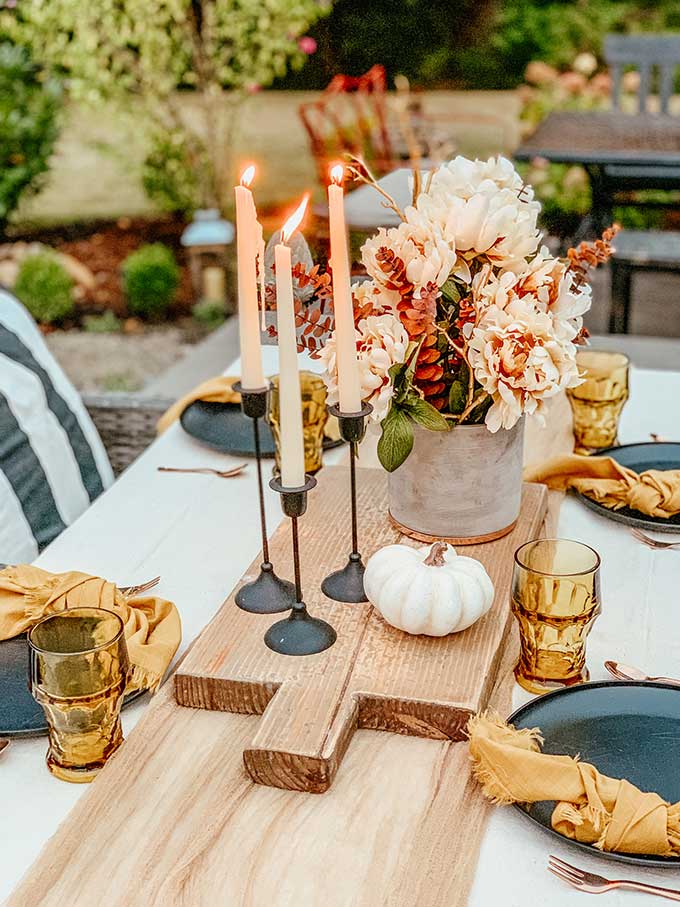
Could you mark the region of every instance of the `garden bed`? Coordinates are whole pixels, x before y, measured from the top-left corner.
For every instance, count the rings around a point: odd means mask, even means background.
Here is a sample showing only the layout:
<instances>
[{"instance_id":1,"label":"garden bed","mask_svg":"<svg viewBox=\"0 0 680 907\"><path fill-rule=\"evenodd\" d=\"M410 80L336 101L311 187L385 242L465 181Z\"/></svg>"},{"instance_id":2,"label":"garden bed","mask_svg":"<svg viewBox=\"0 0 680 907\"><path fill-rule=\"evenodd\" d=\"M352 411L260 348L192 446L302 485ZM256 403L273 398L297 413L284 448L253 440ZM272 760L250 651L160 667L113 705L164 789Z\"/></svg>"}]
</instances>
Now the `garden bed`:
<instances>
[{"instance_id":1,"label":"garden bed","mask_svg":"<svg viewBox=\"0 0 680 907\"><path fill-rule=\"evenodd\" d=\"M120 218L116 221L97 221L15 233L8 240L12 242L40 243L72 257L91 272L94 285L78 300L77 315L74 326L80 323L83 315L111 310L117 317L125 318L128 314L121 278L121 265L129 254L145 244L160 242L172 249L180 268L180 280L175 299L168 313L169 321L189 315L194 301L186 251L181 245L180 238L186 225L182 220L171 218Z\"/></svg>"}]
</instances>

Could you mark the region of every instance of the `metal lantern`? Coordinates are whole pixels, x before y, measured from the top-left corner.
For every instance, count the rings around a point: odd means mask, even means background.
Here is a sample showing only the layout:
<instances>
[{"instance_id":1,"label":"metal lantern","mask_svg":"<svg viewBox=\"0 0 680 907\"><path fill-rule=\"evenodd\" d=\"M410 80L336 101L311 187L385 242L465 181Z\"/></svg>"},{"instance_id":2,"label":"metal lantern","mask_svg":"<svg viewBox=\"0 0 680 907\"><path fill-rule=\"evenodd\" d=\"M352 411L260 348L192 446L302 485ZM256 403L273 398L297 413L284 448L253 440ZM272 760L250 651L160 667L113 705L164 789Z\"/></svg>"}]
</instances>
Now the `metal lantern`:
<instances>
[{"instance_id":1,"label":"metal lantern","mask_svg":"<svg viewBox=\"0 0 680 907\"><path fill-rule=\"evenodd\" d=\"M193 221L184 231L181 237L181 244L188 249L191 275L194 294L197 300L207 300L224 304L226 300L227 247L233 242L235 231L233 225L221 217L217 209L196 210Z\"/></svg>"}]
</instances>

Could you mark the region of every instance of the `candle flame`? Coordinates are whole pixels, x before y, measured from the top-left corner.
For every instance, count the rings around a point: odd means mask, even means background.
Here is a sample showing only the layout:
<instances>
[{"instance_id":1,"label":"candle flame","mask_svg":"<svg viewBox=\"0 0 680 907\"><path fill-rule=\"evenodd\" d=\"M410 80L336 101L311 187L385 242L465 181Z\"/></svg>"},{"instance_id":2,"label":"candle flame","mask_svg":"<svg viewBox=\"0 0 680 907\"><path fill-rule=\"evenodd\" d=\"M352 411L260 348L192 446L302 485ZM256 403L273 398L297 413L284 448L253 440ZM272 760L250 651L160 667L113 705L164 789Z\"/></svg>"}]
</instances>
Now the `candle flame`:
<instances>
[{"instance_id":1,"label":"candle flame","mask_svg":"<svg viewBox=\"0 0 680 907\"><path fill-rule=\"evenodd\" d=\"M241 176L240 181L241 186L248 187L250 186L254 178L255 174L255 166L250 164L243 172Z\"/></svg>"},{"instance_id":2,"label":"candle flame","mask_svg":"<svg viewBox=\"0 0 680 907\"><path fill-rule=\"evenodd\" d=\"M291 215L284 225L281 231L281 238L284 243L288 241L292 235L298 228L301 223L305 213L309 199L310 194L306 193L295 212Z\"/></svg>"},{"instance_id":3,"label":"candle flame","mask_svg":"<svg viewBox=\"0 0 680 907\"><path fill-rule=\"evenodd\" d=\"M342 185L344 178L344 168L342 164L337 164L331 168L330 173L331 182L337 185Z\"/></svg>"}]
</instances>

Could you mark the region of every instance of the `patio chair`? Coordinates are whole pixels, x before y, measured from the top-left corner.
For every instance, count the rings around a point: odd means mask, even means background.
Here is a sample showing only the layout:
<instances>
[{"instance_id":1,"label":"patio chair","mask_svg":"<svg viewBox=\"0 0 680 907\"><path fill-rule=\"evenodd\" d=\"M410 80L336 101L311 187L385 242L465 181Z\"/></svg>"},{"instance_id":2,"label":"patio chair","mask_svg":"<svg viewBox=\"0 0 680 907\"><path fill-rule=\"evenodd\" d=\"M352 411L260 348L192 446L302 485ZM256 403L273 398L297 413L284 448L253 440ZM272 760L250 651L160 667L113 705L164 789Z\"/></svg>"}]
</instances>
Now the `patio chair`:
<instances>
[{"instance_id":1,"label":"patio chair","mask_svg":"<svg viewBox=\"0 0 680 907\"><path fill-rule=\"evenodd\" d=\"M612 77L612 105L615 111L621 111L623 71L631 66L639 71L640 80L637 98L637 116L641 117L640 129L645 130L644 117L652 115L657 104L654 92L656 74L658 78L658 116L671 116L670 103L680 62L680 35L627 35L611 34L605 37L604 56ZM680 167L669 165L648 166L631 163L603 167L600 190L609 205L659 207L677 206L677 202L667 203L641 199L637 193L641 190L680 190Z\"/></svg>"},{"instance_id":2,"label":"patio chair","mask_svg":"<svg viewBox=\"0 0 680 907\"><path fill-rule=\"evenodd\" d=\"M635 271L645 271L668 272L680 274L680 232L666 231L640 231L624 230L616 237L614 254L611 260L611 303L609 329L610 334L622 333L629 334L632 282Z\"/></svg>"},{"instance_id":3,"label":"patio chair","mask_svg":"<svg viewBox=\"0 0 680 907\"><path fill-rule=\"evenodd\" d=\"M67 526L79 517L113 480L154 438L157 418L167 406L168 401L136 399L125 395L93 397L83 401L50 352L30 315L16 298L0 288L0 563L29 562Z\"/></svg>"},{"instance_id":4,"label":"patio chair","mask_svg":"<svg viewBox=\"0 0 680 907\"><path fill-rule=\"evenodd\" d=\"M378 175L382 175L397 167L387 124L386 94L387 84L385 69L380 65L375 65L363 75L356 77L339 74L334 77L318 100L301 104L299 108L299 115L308 134L320 181L324 185L328 184L328 167L347 153L362 156Z\"/></svg>"}]
</instances>

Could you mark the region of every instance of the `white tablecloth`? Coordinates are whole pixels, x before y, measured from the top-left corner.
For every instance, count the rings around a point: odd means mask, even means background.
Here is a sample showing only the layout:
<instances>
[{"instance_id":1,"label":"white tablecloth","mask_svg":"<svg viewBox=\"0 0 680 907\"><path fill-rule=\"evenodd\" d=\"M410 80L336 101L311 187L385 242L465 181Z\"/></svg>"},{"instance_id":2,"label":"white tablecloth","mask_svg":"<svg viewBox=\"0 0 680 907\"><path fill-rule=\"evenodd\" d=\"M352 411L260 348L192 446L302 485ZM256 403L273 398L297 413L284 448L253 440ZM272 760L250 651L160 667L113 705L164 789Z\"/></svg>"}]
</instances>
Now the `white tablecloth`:
<instances>
[{"instance_id":1,"label":"white tablecloth","mask_svg":"<svg viewBox=\"0 0 680 907\"><path fill-rule=\"evenodd\" d=\"M260 548L254 469L236 480L157 473L156 466L233 465L234 459L206 450L174 425L137 463L39 558L38 565L53 571L80 569L127 584L162 575L158 593L174 600L182 614L184 632L182 652L212 616ZM594 515L575 500L567 499L561 510L559 535L583 540L602 554L603 611L591 635L588 653L592 679L605 678L603 659L612 658L640 666L654 673L680 676L680 552L654 552L634 541L626 528ZM583 898L544 870L548 851L596 871L621 876L625 867L572 853L568 846L543 835L513 809L496 809L485 835L470 903L476 907L577 905ZM55 780L44 767L45 738L15 741L0 759L0 801L4 820L0 851L0 898L6 898L85 788ZM675 440L680 439L680 373L633 370L631 398L622 416L621 443L649 440L650 431ZM625 873L659 884L680 887L680 872L650 872L631 867ZM606 897L609 905L650 903L651 897L613 892ZM143 712L146 698L124 710L123 729L128 734ZM278 498L268 490L267 509L270 533L282 518ZM276 372L276 349L266 348L266 372ZM339 449L325 459L336 463L345 453ZM518 688L514 704L519 705L525 696ZM237 363L226 372L237 374Z\"/></svg>"}]
</instances>

